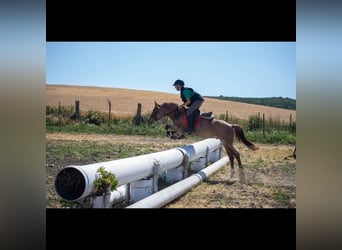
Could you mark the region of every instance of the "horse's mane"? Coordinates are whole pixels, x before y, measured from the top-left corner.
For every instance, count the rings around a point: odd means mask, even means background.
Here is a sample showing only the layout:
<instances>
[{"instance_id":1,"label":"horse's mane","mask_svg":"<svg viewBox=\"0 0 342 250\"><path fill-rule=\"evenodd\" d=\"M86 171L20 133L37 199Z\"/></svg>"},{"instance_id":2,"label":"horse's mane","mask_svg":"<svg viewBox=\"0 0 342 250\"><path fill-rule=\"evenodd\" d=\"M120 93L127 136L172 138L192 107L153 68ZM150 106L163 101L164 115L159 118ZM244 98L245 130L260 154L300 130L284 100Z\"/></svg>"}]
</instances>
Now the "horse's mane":
<instances>
[{"instance_id":1,"label":"horse's mane","mask_svg":"<svg viewBox=\"0 0 342 250\"><path fill-rule=\"evenodd\" d=\"M179 111L178 106L178 104L177 103L173 103L169 102L170 103L165 103L161 104L161 108L162 107L169 111L167 112L173 112L174 110L175 114L174 112L174 117L176 118L183 114L184 114L185 110L184 108L180 109Z\"/></svg>"},{"instance_id":2,"label":"horse's mane","mask_svg":"<svg viewBox=\"0 0 342 250\"><path fill-rule=\"evenodd\" d=\"M161 104L161 106L166 108L169 109L176 109L176 105L178 108L178 104L174 103L170 103L172 102L168 103L165 103Z\"/></svg>"}]
</instances>

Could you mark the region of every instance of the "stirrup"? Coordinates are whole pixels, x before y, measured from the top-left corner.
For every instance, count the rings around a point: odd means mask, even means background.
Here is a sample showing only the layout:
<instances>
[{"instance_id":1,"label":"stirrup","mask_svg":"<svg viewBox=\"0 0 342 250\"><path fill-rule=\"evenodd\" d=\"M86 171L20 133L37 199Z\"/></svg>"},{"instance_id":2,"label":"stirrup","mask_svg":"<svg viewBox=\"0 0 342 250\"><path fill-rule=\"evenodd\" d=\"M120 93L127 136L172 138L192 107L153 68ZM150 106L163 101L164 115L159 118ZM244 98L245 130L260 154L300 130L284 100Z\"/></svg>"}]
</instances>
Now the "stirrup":
<instances>
[{"instance_id":1,"label":"stirrup","mask_svg":"<svg viewBox=\"0 0 342 250\"><path fill-rule=\"evenodd\" d=\"M215 116L213 116L213 112L209 112L205 113L201 113L200 116L207 119L211 119Z\"/></svg>"},{"instance_id":2,"label":"stirrup","mask_svg":"<svg viewBox=\"0 0 342 250\"><path fill-rule=\"evenodd\" d=\"M188 128L185 133L185 134L190 135L192 135L193 132L194 134L195 130L194 129Z\"/></svg>"},{"instance_id":3,"label":"stirrup","mask_svg":"<svg viewBox=\"0 0 342 250\"><path fill-rule=\"evenodd\" d=\"M199 115L207 117L211 117L213 112L205 112L207 113L202 113Z\"/></svg>"}]
</instances>

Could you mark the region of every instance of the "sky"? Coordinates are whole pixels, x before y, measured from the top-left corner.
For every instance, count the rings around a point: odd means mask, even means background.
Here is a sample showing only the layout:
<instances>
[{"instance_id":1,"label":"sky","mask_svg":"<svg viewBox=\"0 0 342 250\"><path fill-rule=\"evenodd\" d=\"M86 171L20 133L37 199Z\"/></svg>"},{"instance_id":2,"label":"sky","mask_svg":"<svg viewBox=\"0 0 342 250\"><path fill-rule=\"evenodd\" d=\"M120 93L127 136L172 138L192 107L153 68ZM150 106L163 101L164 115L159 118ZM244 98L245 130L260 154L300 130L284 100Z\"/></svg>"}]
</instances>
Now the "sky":
<instances>
[{"instance_id":1,"label":"sky","mask_svg":"<svg viewBox=\"0 0 342 250\"><path fill-rule=\"evenodd\" d=\"M296 42L290 42L46 42L46 84L60 84L120 88L155 91L178 94L172 84L178 79L184 80L185 87L190 87L204 96L254 97L258 98L267 97L280 97L296 99Z\"/></svg>"}]
</instances>

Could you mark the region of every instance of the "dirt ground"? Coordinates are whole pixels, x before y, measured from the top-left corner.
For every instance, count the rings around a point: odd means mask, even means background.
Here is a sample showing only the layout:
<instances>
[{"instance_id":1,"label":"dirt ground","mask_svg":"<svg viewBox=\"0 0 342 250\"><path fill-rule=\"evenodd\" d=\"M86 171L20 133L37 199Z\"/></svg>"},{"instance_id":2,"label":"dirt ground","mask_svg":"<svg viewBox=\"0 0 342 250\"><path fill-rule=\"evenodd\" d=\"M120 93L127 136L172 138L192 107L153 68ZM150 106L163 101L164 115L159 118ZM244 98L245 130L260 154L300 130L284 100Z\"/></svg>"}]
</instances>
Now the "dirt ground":
<instances>
[{"instance_id":1,"label":"dirt ground","mask_svg":"<svg viewBox=\"0 0 342 250\"><path fill-rule=\"evenodd\" d=\"M296 208L296 160L293 156L294 146L288 145L268 145L258 144L260 150L252 151L240 143L236 142L233 146L239 151L244 168L240 169L236 166L234 170L231 169L229 163L199 185L193 188L188 192L165 206L165 208ZM55 140L90 141L98 143L106 143L117 144L129 142L134 144L138 147L142 147L153 144L157 146L162 145L167 148L171 149L181 142L166 138L157 138L138 136L108 135L94 135L59 133L46 133L46 140L51 141ZM59 208L63 207L59 197L54 188L54 179L59 168L68 165L83 163L70 161L66 162L56 160L55 162L46 162L46 208ZM182 141L185 145L196 141L193 137ZM116 207L123 207L121 204Z\"/></svg>"}]
</instances>

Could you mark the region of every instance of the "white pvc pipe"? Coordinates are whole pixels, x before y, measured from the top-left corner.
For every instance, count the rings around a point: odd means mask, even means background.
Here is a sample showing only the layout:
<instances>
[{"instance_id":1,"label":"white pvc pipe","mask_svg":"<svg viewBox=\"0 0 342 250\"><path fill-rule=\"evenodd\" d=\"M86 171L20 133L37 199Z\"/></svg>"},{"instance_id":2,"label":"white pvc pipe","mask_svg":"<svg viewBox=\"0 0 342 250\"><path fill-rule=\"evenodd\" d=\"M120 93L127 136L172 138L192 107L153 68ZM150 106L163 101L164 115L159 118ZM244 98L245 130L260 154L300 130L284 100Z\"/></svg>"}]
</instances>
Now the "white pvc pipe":
<instances>
[{"instance_id":1,"label":"white pvc pipe","mask_svg":"<svg viewBox=\"0 0 342 250\"><path fill-rule=\"evenodd\" d=\"M118 186L126 184L144 178L153 174L153 168L155 164L159 164L161 170L165 171L166 170L182 164L184 155L180 150L176 149L169 150L155 153L105 162L98 163L79 166L68 166L64 168L56 175L55 186L56 191L63 199L71 201L76 201L84 198L92 194L95 189L95 187L93 183L96 177L96 172L99 167L103 167L108 171L115 174L118 181Z\"/></svg>"},{"instance_id":2,"label":"white pvc pipe","mask_svg":"<svg viewBox=\"0 0 342 250\"><path fill-rule=\"evenodd\" d=\"M78 201L94 193L95 187L93 183L96 177L96 172L99 167L103 167L108 171L115 174L115 175L118 180L118 186L142 179L152 175L155 166L158 165L159 169L158 171L161 172L181 166L183 164L184 154L188 154L189 161L193 160L205 155L207 147L209 147L209 152L214 150L221 145L221 140L212 138L191 144L181 148L168 150L150 154L110 161L78 166L69 166L65 167L58 172L55 179L55 189L58 195L62 198L69 201Z\"/></svg>"},{"instance_id":3,"label":"white pvc pipe","mask_svg":"<svg viewBox=\"0 0 342 250\"><path fill-rule=\"evenodd\" d=\"M209 138L192 144L187 145L181 148L187 152L189 159L190 162L206 155L207 146L209 149L209 154L216 149L221 146L221 141L218 139Z\"/></svg>"},{"instance_id":4,"label":"white pvc pipe","mask_svg":"<svg viewBox=\"0 0 342 250\"><path fill-rule=\"evenodd\" d=\"M110 196L108 202L107 201L104 197L100 196L100 198L95 196L92 201L93 207L94 208L108 208L112 207L114 203L117 203L121 201L125 200L126 196L127 192L126 194L127 185L122 185L115 190L110 192Z\"/></svg>"},{"instance_id":5,"label":"white pvc pipe","mask_svg":"<svg viewBox=\"0 0 342 250\"><path fill-rule=\"evenodd\" d=\"M117 189L111 192L110 201L111 206L112 204L122 201L126 199L126 193L127 185L124 185L117 187Z\"/></svg>"},{"instance_id":6,"label":"white pvc pipe","mask_svg":"<svg viewBox=\"0 0 342 250\"><path fill-rule=\"evenodd\" d=\"M180 196L199 184L204 180L221 168L225 166L229 161L228 156L224 157L195 174L194 174L189 177L159 191L125 208L159 208L164 206Z\"/></svg>"}]
</instances>

